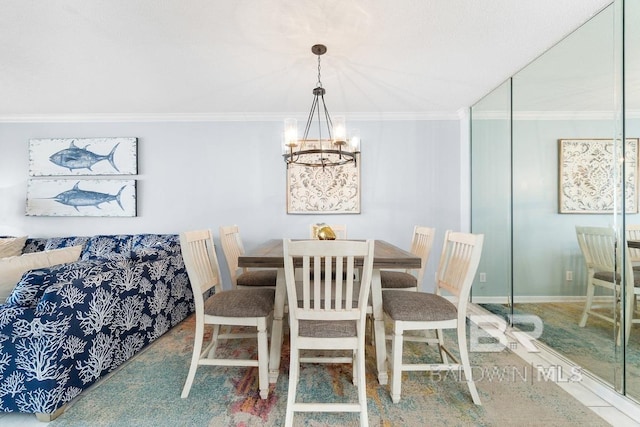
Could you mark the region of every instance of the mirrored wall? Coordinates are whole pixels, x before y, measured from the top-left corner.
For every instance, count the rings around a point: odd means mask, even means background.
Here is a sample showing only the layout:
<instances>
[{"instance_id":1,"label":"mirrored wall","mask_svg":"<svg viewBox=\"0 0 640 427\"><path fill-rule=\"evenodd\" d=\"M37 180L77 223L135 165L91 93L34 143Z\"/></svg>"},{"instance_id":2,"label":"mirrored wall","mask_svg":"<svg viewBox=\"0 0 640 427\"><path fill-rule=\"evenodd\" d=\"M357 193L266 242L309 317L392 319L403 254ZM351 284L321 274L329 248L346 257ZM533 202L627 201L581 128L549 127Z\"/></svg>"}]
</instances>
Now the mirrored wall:
<instances>
[{"instance_id":1,"label":"mirrored wall","mask_svg":"<svg viewBox=\"0 0 640 427\"><path fill-rule=\"evenodd\" d=\"M640 0L617 0L483 98L471 108L472 202L472 231L485 234L485 245L477 279L473 289L473 301L501 316L522 314L538 316L543 326L518 324L518 316L514 316L514 325L535 334L540 333L539 341L560 355L583 368L619 392L640 401L640 324L633 324L633 318L640 318L635 299L634 271L640 272L640 252L628 247L627 240L640 240L640 230L634 235L634 226L640 228L638 162L640 130ZM614 271L594 270L596 280L590 280L587 264L589 240L599 241L598 251L605 251Z\"/></svg>"}]
</instances>

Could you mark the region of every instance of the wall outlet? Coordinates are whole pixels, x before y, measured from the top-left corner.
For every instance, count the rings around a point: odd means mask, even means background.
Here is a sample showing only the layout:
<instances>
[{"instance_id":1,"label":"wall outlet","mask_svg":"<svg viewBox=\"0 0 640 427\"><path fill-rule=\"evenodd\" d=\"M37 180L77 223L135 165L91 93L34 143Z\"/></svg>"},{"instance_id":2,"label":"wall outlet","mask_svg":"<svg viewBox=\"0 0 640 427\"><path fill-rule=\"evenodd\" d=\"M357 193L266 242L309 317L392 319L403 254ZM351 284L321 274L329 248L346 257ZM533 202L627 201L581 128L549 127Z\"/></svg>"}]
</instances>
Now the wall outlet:
<instances>
[{"instance_id":1,"label":"wall outlet","mask_svg":"<svg viewBox=\"0 0 640 427\"><path fill-rule=\"evenodd\" d=\"M480 273L479 274L479 282L484 283L486 282L486 273L482 272Z\"/></svg>"},{"instance_id":2,"label":"wall outlet","mask_svg":"<svg viewBox=\"0 0 640 427\"><path fill-rule=\"evenodd\" d=\"M566 271L565 276L566 281L573 281L573 271Z\"/></svg>"}]
</instances>

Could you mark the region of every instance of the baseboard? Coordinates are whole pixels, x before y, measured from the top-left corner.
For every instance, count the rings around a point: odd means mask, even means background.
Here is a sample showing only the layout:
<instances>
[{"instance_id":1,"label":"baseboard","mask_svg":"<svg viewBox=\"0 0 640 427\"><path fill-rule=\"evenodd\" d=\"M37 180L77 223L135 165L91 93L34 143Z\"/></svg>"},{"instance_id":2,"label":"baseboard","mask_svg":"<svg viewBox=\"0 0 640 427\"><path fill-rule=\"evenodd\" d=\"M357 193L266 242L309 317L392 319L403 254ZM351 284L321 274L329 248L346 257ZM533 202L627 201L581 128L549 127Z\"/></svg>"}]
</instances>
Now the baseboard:
<instances>
[{"instance_id":1,"label":"baseboard","mask_svg":"<svg viewBox=\"0 0 640 427\"><path fill-rule=\"evenodd\" d=\"M583 303L587 300L585 296L516 296L514 299L514 303L550 303L573 302L578 302ZM472 302L476 304L509 304L509 298L505 296L472 296ZM605 296L594 296L594 302L602 303L611 301L613 297Z\"/></svg>"}]
</instances>

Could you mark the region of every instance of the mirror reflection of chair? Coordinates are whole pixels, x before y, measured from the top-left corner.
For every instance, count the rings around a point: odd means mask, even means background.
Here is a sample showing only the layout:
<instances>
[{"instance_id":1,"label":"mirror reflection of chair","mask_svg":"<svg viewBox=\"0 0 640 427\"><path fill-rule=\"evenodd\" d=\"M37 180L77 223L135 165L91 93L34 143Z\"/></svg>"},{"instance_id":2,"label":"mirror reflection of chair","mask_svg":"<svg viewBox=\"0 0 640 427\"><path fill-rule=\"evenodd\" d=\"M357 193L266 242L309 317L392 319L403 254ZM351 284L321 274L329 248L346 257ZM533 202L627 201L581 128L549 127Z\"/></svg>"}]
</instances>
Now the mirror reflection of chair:
<instances>
[{"instance_id":1,"label":"mirror reflection of chair","mask_svg":"<svg viewBox=\"0 0 640 427\"><path fill-rule=\"evenodd\" d=\"M367 303L370 290L373 262L374 240L360 241L337 240L331 241L294 241L284 239L285 274L290 316L290 358L289 381L285 426L293 426L294 412L355 412L360 414L360 426L368 425L365 373L365 319ZM300 373L300 363L351 363L353 368L353 383L357 385L358 403L324 402L297 402L296 394ZM354 278L355 258L363 258L361 286ZM294 259L301 261L302 282L296 285ZM326 356L324 350L347 351L351 354ZM300 354L305 350L323 350L322 355ZM323 269L326 273L322 279L317 274L313 276L311 271Z\"/></svg>"},{"instance_id":2,"label":"mirror reflection of chair","mask_svg":"<svg viewBox=\"0 0 640 427\"><path fill-rule=\"evenodd\" d=\"M420 226L415 226L411 246L410 252L415 255L421 258L421 268L400 271L392 270L381 270L380 274L381 278L381 286L383 290L390 289L400 289L416 291L420 290L426 266L432 247L435 234L435 228Z\"/></svg>"},{"instance_id":3,"label":"mirror reflection of chair","mask_svg":"<svg viewBox=\"0 0 640 427\"><path fill-rule=\"evenodd\" d=\"M615 230L610 227L575 226L578 243L584 258L587 271L587 292L585 306L579 324L580 328L585 326L590 315L614 324L614 328L619 328L623 309L619 306L622 300L620 282L622 266L616 266L616 260L622 260L617 243L618 239ZM630 248L625 247L626 254L625 275L627 279L626 296L624 310L624 316L626 320L625 331L625 339L628 340L632 324L640 322L640 318L635 318L635 301L640 292L640 270L633 268L633 259ZM610 294L603 297L605 305L595 305L596 287L609 290ZM620 340L621 331L618 329L615 335L618 345Z\"/></svg>"},{"instance_id":4,"label":"mirror reflection of chair","mask_svg":"<svg viewBox=\"0 0 640 427\"><path fill-rule=\"evenodd\" d=\"M631 240L640 241L640 224L631 224L626 226L626 230L627 240ZM631 261L634 267L640 267L640 249L636 248L629 248L629 252L631 259Z\"/></svg>"},{"instance_id":5,"label":"mirror reflection of chair","mask_svg":"<svg viewBox=\"0 0 640 427\"><path fill-rule=\"evenodd\" d=\"M584 327L590 315L612 323L616 323L616 305L619 298L619 288L614 279L616 268L616 232L610 227L598 227L576 226L576 234L579 246L583 256L587 270L587 290L585 306L579 323L579 327ZM595 290L597 286L611 291L611 296L608 303L604 306L594 304Z\"/></svg>"},{"instance_id":6,"label":"mirror reflection of chair","mask_svg":"<svg viewBox=\"0 0 640 427\"><path fill-rule=\"evenodd\" d=\"M268 397L268 348L267 329L273 314L275 290L267 288L241 289L223 290L214 244L210 230L188 231L180 234L181 250L194 296L196 321L194 345L191 363L181 396L185 399L189 394L198 366L203 365L234 366L258 366L259 390L262 400ZM223 335L219 333L221 326L248 326L257 328L258 352L258 359L217 358L216 353L220 339L245 338L245 334L236 335L230 334ZM206 325L213 325L213 331L210 343L202 350Z\"/></svg>"},{"instance_id":7,"label":"mirror reflection of chair","mask_svg":"<svg viewBox=\"0 0 640 427\"><path fill-rule=\"evenodd\" d=\"M238 265L238 258L245 253L238 226L234 225L231 226L221 226L219 229L221 244L227 265L233 288L241 288L262 287L266 286L275 288L277 276L277 269L271 269L251 270L247 268L240 268Z\"/></svg>"},{"instance_id":8,"label":"mirror reflection of chair","mask_svg":"<svg viewBox=\"0 0 640 427\"><path fill-rule=\"evenodd\" d=\"M318 232L322 226L328 225L332 229L336 236L336 240L347 240L347 225L330 224L318 223L316 224L310 224L310 233L309 237L312 239L318 239Z\"/></svg>"},{"instance_id":9,"label":"mirror reflection of chair","mask_svg":"<svg viewBox=\"0 0 640 427\"><path fill-rule=\"evenodd\" d=\"M458 371L462 368L473 402L479 406L481 402L472 375L466 339L466 311L471 288L481 255L484 235L477 235L447 231L437 273L435 293L417 292L408 292L401 290L386 290L382 293L384 314L393 322L392 349L390 360L392 375L390 388L392 401L396 403L401 399L402 371ZM403 361L403 336L405 331L422 331L435 329L436 335L435 342L438 346L442 364L418 363L410 364ZM456 329L460 360L459 364L445 346L442 333L442 329ZM454 303L443 296L443 292L449 294L454 298ZM449 363L449 357L457 363Z\"/></svg>"}]
</instances>

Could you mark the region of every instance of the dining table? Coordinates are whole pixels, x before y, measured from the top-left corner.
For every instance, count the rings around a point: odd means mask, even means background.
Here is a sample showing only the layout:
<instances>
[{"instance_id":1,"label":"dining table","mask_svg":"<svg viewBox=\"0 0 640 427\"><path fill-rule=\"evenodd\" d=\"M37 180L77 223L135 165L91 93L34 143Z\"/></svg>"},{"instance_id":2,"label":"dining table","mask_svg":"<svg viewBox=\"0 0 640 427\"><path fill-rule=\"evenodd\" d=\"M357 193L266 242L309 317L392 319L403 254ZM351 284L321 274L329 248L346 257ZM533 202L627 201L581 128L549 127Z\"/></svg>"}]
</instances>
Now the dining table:
<instances>
[{"instance_id":1,"label":"dining table","mask_svg":"<svg viewBox=\"0 0 640 427\"><path fill-rule=\"evenodd\" d=\"M382 288L380 270L385 269L419 269L421 265L421 258L392 244L382 240L375 240L374 255L371 290L372 309L374 329L377 377L380 384L384 385L388 383L386 340L383 308L382 303ZM276 383L279 374L283 334L284 309L286 300L286 287L284 267L283 239L270 239L239 256L238 265L243 268L277 268L277 275L274 310L269 357L269 383Z\"/></svg>"}]
</instances>

